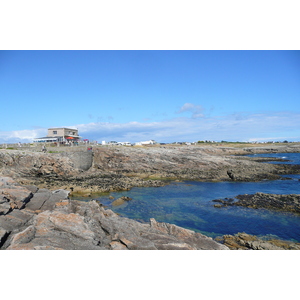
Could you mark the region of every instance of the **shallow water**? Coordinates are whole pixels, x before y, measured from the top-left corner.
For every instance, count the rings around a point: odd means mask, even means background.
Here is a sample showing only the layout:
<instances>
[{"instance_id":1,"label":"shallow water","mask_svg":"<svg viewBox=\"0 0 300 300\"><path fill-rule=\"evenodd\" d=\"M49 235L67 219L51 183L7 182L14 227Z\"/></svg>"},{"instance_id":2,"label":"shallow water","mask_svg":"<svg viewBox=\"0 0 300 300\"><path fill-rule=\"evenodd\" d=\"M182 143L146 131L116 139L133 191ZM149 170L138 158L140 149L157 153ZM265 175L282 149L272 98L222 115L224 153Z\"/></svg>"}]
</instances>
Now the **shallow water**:
<instances>
[{"instance_id":1,"label":"shallow water","mask_svg":"<svg viewBox=\"0 0 300 300\"><path fill-rule=\"evenodd\" d=\"M163 187L146 187L134 188L129 191L117 192L109 194L116 199L122 196L127 196L133 199L119 206L112 206L113 200L109 199L109 195L97 198L102 204L123 216L141 221L148 222L150 218L154 218L158 221L171 223L200 232L209 236L214 237L226 234L234 234L240 232L261 236L271 235L281 239L292 240L300 242L300 216L292 213L276 212L270 211L263 209L255 209L240 207L233 207L215 208L212 199L236 197L239 194L252 194L258 192L280 194L300 194L300 175L287 175L292 179L284 180L252 182L172 182L168 185ZM300 160L300 155L298 152L295 157ZM289 156L288 152L281 156Z\"/></svg>"},{"instance_id":2,"label":"shallow water","mask_svg":"<svg viewBox=\"0 0 300 300\"><path fill-rule=\"evenodd\" d=\"M268 181L255 183L223 182L217 183L195 182L172 183L168 186L153 188L134 188L129 191L110 194L116 198L123 196L127 196L133 199L120 206L114 207L110 204L114 201L104 197L98 198L101 203L123 216L142 221L148 221L153 217L158 221L171 223L200 232L213 237L226 234L234 234L238 232L244 232L256 235L276 235L280 238L289 240L293 239L300 242L300 216L292 213L288 213L274 212L263 209L253 209L241 207L234 207L215 208L213 199L228 197L233 197L239 194L249 194L257 192L286 194L295 193L299 193L299 180L280 180L276 181Z\"/></svg>"},{"instance_id":3,"label":"shallow water","mask_svg":"<svg viewBox=\"0 0 300 300\"><path fill-rule=\"evenodd\" d=\"M286 161L271 161L267 163L280 164L300 164L300 154L298 153L270 153L268 154L256 154L246 155L249 157L262 157L279 158L284 160Z\"/></svg>"}]
</instances>

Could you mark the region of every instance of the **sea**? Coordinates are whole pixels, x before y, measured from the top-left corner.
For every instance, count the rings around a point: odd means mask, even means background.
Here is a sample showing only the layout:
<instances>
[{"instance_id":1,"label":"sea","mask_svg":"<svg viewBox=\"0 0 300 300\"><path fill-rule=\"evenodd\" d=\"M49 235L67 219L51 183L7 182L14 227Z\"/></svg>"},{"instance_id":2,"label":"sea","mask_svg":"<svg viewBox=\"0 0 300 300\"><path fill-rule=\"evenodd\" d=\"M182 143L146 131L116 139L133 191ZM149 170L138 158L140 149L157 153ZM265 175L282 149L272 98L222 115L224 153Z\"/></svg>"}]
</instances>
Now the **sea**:
<instances>
[{"instance_id":1,"label":"sea","mask_svg":"<svg viewBox=\"0 0 300 300\"><path fill-rule=\"evenodd\" d=\"M117 213L121 216L130 218L142 222L149 222L149 218L155 218L157 221L171 223L204 234L213 238L227 234L233 235L239 232L243 232L263 238L273 238L300 242L300 216L294 213L284 212L279 212L263 209L253 209L249 208L232 206L220 208L216 208L212 200L216 199L233 198L240 194L253 194L257 192L280 194L300 194L300 174L285 175L285 180L266 180L258 182L236 182L232 181L218 182L200 182L194 181L176 182L174 181L163 187L136 187L128 191L114 192L100 197L96 199L106 207ZM271 163L279 163L300 164L300 153L277 153L275 154L257 154L248 156L276 157L286 160L285 162L268 162ZM133 199L119 206L113 206L111 202L122 196L126 196ZM116 199L110 199L109 196L113 196Z\"/></svg>"}]
</instances>

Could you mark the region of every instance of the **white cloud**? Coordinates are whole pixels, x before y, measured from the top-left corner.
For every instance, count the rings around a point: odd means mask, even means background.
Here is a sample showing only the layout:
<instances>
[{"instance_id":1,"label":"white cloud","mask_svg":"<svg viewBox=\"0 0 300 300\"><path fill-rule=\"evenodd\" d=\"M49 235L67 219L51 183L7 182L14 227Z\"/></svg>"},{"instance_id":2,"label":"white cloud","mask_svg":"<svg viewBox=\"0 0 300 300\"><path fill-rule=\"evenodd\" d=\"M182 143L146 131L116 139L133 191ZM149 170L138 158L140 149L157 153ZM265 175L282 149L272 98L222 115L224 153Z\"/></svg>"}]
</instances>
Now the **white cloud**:
<instances>
[{"instance_id":1,"label":"white cloud","mask_svg":"<svg viewBox=\"0 0 300 300\"><path fill-rule=\"evenodd\" d=\"M84 124L71 125L65 126L78 128L81 137L100 142L103 140L108 141L113 140L135 142L152 139L161 142L190 141L207 140L247 141L288 140L300 141L300 113L285 112L277 113L269 113L251 114L242 113L229 115L222 117L209 117L196 118L180 117L158 122L138 122L134 121L126 123L106 122L99 122ZM0 132L0 143L15 142L32 142L33 138L44 136L47 132L47 128L43 129L37 129L6 132ZM194 107L187 105L181 109L191 109Z\"/></svg>"},{"instance_id":2,"label":"white cloud","mask_svg":"<svg viewBox=\"0 0 300 300\"><path fill-rule=\"evenodd\" d=\"M34 138L45 136L47 133L47 129L42 128L38 128L38 129L27 130L9 131L0 131L0 143L10 143L23 142L25 143L32 142Z\"/></svg>"},{"instance_id":3,"label":"white cloud","mask_svg":"<svg viewBox=\"0 0 300 300\"><path fill-rule=\"evenodd\" d=\"M185 103L176 113L180 114L181 113L188 112L192 113L192 118L199 118L204 117L204 114L202 113L203 109L202 106L193 104L191 103Z\"/></svg>"}]
</instances>

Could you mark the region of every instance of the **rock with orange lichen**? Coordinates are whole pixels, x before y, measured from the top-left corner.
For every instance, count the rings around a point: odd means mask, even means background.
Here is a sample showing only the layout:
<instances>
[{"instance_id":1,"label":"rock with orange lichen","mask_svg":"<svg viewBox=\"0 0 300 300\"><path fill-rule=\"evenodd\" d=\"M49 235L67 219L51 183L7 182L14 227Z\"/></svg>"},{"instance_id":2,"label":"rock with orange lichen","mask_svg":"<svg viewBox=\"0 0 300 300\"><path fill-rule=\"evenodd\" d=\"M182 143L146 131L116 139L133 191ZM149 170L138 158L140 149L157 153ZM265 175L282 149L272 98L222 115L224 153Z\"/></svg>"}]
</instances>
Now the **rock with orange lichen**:
<instances>
[{"instance_id":1,"label":"rock with orange lichen","mask_svg":"<svg viewBox=\"0 0 300 300\"><path fill-rule=\"evenodd\" d=\"M104 209L97 201L77 201L68 199L68 192L63 190L51 191L44 189L39 190L32 187L28 188L16 185L14 181L6 180L5 191L11 191L9 200L26 199L26 194L32 194L29 200L23 201L24 205L11 206L11 210L4 214L0 215L0 249L15 250L54 250L58 249L75 250L154 250L158 249L177 250L216 249L228 249L227 247L199 233L170 224L156 222L153 218L149 223L142 223L126 218L120 217L112 211ZM3 192L4 183L0 188Z\"/></svg>"},{"instance_id":2,"label":"rock with orange lichen","mask_svg":"<svg viewBox=\"0 0 300 300\"><path fill-rule=\"evenodd\" d=\"M6 177L1 177L0 180L0 215L4 215L16 208L17 209L21 209L25 207L26 203L28 203L32 196L32 195L31 191L26 188L21 186L10 178Z\"/></svg>"},{"instance_id":3,"label":"rock with orange lichen","mask_svg":"<svg viewBox=\"0 0 300 300\"><path fill-rule=\"evenodd\" d=\"M45 211L34 217L35 220L33 224L35 230L28 231L28 234L35 234L34 238L30 240L32 247L40 245L54 246L65 249L84 249L141 250L170 249L168 250L179 249L193 250L200 249L227 249L227 247L216 242L210 238L200 234L171 224L161 223L151 220L151 224L142 223L129 219L121 217L110 210L106 210L95 201L86 202L74 201L64 201L57 204L54 211ZM13 239L11 246L7 249L13 249L18 242Z\"/></svg>"},{"instance_id":4,"label":"rock with orange lichen","mask_svg":"<svg viewBox=\"0 0 300 300\"><path fill-rule=\"evenodd\" d=\"M33 218L32 225L28 227L24 230L16 234L11 241L10 245L7 249L9 250L14 249L21 249L22 247L25 249L38 249L38 247L48 247L45 249L54 248L65 249L69 250L76 249L100 249L93 242L94 238L94 234L88 227L84 221L84 217L74 214L70 214L57 211L46 211L37 215Z\"/></svg>"},{"instance_id":5,"label":"rock with orange lichen","mask_svg":"<svg viewBox=\"0 0 300 300\"><path fill-rule=\"evenodd\" d=\"M225 235L218 239L232 250L300 250L300 243L296 243L291 241L286 241L272 238L267 236L263 238L260 238L256 236L243 233L238 233L234 235Z\"/></svg>"}]
</instances>

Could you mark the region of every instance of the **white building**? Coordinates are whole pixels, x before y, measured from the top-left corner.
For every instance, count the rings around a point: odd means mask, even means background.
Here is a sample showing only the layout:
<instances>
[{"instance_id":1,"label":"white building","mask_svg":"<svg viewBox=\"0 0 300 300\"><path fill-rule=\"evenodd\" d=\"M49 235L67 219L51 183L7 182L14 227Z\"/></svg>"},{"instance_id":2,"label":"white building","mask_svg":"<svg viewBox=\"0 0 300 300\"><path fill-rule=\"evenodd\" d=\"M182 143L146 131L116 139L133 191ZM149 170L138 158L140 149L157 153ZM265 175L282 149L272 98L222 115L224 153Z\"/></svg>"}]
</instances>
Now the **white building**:
<instances>
[{"instance_id":1,"label":"white building","mask_svg":"<svg viewBox=\"0 0 300 300\"><path fill-rule=\"evenodd\" d=\"M38 142L49 143L60 143L73 142L77 142L82 138L78 135L78 131L77 129L67 128L49 128L48 131L48 135L45 137L37 138L33 140L35 142L40 143Z\"/></svg>"},{"instance_id":2,"label":"white building","mask_svg":"<svg viewBox=\"0 0 300 300\"><path fill-rule=\"evenodd\" d=\"M145 141L136 143L136 145L151 145L156 144L158 143L154 140L148 140L150 141Z\"/></svg>"}]
</instances>

